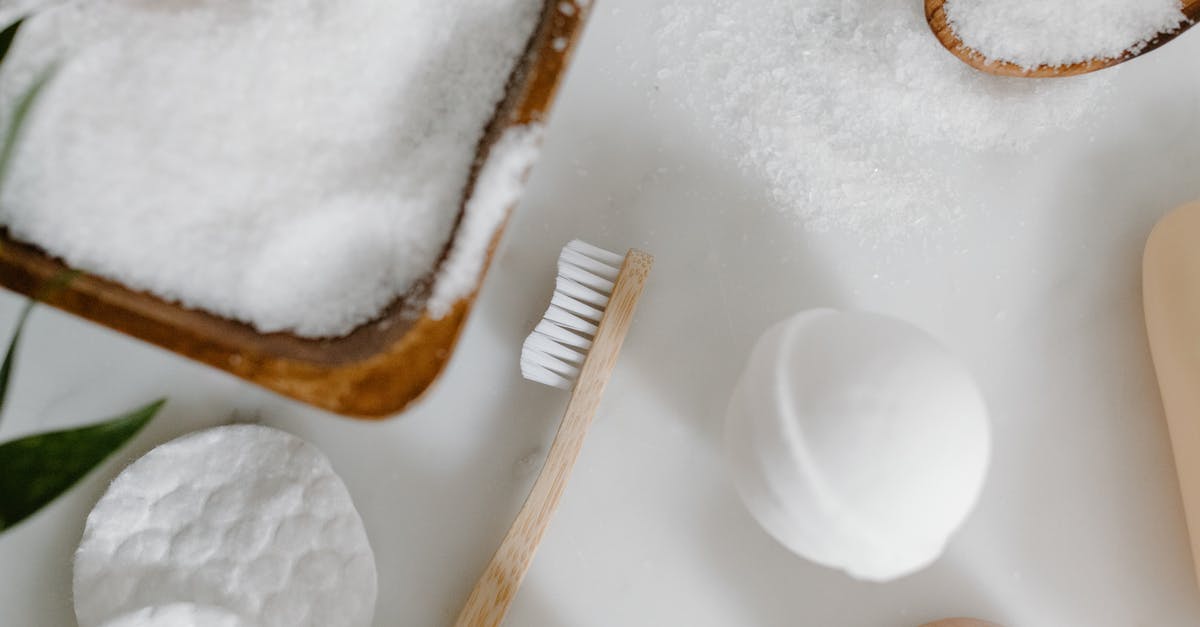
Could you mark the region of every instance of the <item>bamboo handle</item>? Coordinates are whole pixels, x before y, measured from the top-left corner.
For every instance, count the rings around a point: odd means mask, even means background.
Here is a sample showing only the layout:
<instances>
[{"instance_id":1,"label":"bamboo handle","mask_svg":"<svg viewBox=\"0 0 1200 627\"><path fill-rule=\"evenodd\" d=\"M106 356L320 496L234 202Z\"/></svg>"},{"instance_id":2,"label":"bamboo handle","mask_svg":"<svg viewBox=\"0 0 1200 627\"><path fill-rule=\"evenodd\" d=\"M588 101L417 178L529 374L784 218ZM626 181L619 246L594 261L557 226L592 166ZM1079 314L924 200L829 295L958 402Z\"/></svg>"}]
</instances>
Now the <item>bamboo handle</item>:
<instances>
[{"instance_id":1,"label":"bamboo handle","mask_svg":"<svg viewBox=\"0 0 1200 627\"><path fill-rule=\"evenodd\" d=\"M495 554L473 589L455 623L455 627L495 627L501 624L530 565L565 489L567 481L582 448L584 439L613 369L653 262L653 256L631 249L624 260L592 345L584 362L561 423L542 468L525 502Z\"/></svg>"},{"instance_id":2,"label":"bamboo handle","mask_svg":"<svg viewBox=\"0 0 1200 627\"><path fill-rule=\"evenodd\" d=\"M1200 384L1200 310L1200 202L1194 202L1175 210L1160 221L1148 239L1143 262L1143 293L1147 331L1165 413L1192 549L1194 565L1200 579Z\"/></svg>"}]
</instances>

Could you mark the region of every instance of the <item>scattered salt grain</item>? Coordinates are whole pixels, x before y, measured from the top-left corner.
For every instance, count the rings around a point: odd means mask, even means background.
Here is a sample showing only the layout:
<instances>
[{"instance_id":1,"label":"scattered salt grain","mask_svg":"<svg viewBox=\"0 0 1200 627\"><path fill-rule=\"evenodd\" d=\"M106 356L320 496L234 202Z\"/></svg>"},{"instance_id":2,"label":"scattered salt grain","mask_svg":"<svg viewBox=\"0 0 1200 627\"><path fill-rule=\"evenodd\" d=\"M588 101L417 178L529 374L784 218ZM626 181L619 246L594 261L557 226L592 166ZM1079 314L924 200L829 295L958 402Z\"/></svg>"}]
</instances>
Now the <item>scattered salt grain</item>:
<instances>
[{"instance_id":1,"label":"scattered salt grain","mask_svg":"<svg viewBox=\"0 0 1200 627\"><path fill-rule=\"evenodd\" d=\"M541 11L540 0L246 0L241 2L108 0L77 0L44 10L26 21L0 71L0 125L6 124L15 100L49 64L62 63L31 117L0 199L0 219L17 238L35 243L74 265L192 307L251 323L262 332L289 330L304 336L340 335L367 321L432 270L451 239L477 145Z\"/></svg>"},{"instance_id":2,"label":"scattered salt grain","mask_svg":"<svg viewBox=\"0 0 1200 627\"><path fill-rule=\"evenodd\" d=\"M657 38L659 86L702 124L712 126L725 138L742 170L761 181L777 208L794 214L809 230L845 230L869 242L908 235L950 223L967 202L957 198L945 172L926 165L939 159L982 151L1023 151L1049 132L1077 125L1096 106L1095 95L1106 80L1096 75L1050 82L989 76L973 70L947 53L930 33L918 1L906 0L718 0L703 2L673 0L662 11Z\"/></svg>"},{"instance_id":3,"label":"scattered salt grain","mask_svg":"<svg viewBox=\"0 0 1200 627\"><path fill-rule=\"evenodd\" d=\"M523 190L525 176L540 152L542 128L539 124L508 129L492 148L478 176L473 194L466 204L463 219L446 260L440 269L426 308L435 317L445 316L456 302L470 294L477 285L477 279L483 267L494 235Z\"/></svg>"},{"instance_id":4,"label":"scattered salt grain","mask_svg":"<svg viewBox=\"0 0 1200 627\"><path fill-rule=\"evenodd\" d=\"M1138 51L1159 33L1172 32L1186 21L1179 0L947 0L944 5L945 14L953 31L966 45L989 59L1007 61L1026 68L1065 65L1096 59L1112 59L1128 51Z\"/></svg>"}]
</instances>

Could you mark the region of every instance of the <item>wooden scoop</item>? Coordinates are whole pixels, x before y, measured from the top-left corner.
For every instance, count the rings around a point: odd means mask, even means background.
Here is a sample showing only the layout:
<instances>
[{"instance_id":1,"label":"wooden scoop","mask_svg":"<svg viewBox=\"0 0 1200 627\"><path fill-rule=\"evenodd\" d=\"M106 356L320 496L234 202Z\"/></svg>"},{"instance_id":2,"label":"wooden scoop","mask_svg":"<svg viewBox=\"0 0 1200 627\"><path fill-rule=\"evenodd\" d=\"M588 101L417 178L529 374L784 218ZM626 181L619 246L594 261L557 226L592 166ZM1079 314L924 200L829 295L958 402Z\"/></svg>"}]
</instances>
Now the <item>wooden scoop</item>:
<instances>
[{"instance_id":1,"label":"wooden scoop","mask_svg":"<svg viewBox=\"0 0 1200 627\"><path fill-rule=\"evenodd\" d=\"M1200 17L1200 0L1183 0L1181 9L1188 21L1175 30L1159 34L1136 52L1126 52L1120 56L1106 59L1094 59L1069 65L1053 66L1044 65L1033 68L1027 68L1005 61L990 60L977 51L965 45L953 31L947 20L943 7L945 0L925 0L926 20L934 34L943 46L962 61L979 70L996 75L1037 78L1072 76L1091 72L1119 64L1147 53L1167 43L1191 27Z\"/></svg>"},{"instance_id":2,"label":"wooden scoop","mask_svg":"<svg viewBox=\"0 0 1200 627\"><path fill-rule=\"evenodd\" d=\"M1164 406L1191 541L1193 561L1200 555L1200 201L1179 208L1161 220L1150 235L1143 259L1143 296L1149 341ZM1200 577L1200 563L1196 570Z\"/></svg>"}]
</instances>

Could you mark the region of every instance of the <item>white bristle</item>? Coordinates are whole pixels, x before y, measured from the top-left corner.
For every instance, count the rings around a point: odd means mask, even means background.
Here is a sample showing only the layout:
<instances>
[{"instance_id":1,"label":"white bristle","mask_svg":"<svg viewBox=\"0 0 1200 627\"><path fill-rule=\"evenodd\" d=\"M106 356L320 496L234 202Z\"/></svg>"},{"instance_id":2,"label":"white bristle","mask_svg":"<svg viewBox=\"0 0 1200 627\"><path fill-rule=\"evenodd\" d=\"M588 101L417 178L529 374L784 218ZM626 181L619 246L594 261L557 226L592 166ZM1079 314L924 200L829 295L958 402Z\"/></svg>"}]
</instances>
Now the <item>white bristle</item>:
<instances>
[{"instance_id":1,"label":"white bristle","mask_svg":"<svg viewBox=\"0 0 1200 627\"><path fill-rule=\"evenodd\" d=\"M581 240L572 240L563 251L573 250L608 265L618 271L624 260L625 256L621 254L611 252L595 246Z\"/></svg>"},{"instance_id":2,"label":"white bristle","mask_svg":"<svg viewBox=\"0 0 1200 627\"><path fill-rule=\"evenodd\" d=\"M536 330L554 340L566 345L581 349L585 352L590 349L592 343L590 338L568 330L552 322L543 319L537 326Z\"/></svg>"},{"instance_id":3,"label":"white bristle","mask_svg":"<svg viewBox=\"0 0 1200 627\"><path fill-rule=\"evenodd\" d=\"M559 325L564 328L581 334L585 336L594 336L597 329L597 325L586 320L555 304L551 304L544 316L545 319Z\"/></svg>"},{"instance_id":4,"label":"white bristle","mask_svg":"<svg viewBox=\"0 0 1200 627\"><path fill-rule=\"evenodd\" d=\"M624 259L623 255L610 252L575 239L563 249L558 261L558 274L554 294L545 315L524 343L521 356L521 369L524 377L533 381L565 389L571 386L589 349Z\"/></svg>"},{"instance_id":5,"label":"white bristle","mask_svg":"<svg viewBox=\"0 0 1200 627\"><path fill-rule=\"evenodd\" d=\"M552 298L551 304L559 307L588 320L598 322L601 318L604 310L587 304L560 292L556 292Z\"/></svg>"},{"instance_id":6,"label":"white bristle","mask_svg":"<svg viewBox=\"0 0 1200 627\"><path fill-rule=\"evenodd\" d=\"M556 293L561 293L586 303L600 307L604 307L607 303L608 293L595 290L582 285L575 281L559 275L556 281Z\"/></svg>"},{"instance_id":7,"label":"white bristle","mask_svg":"<svg viewBox=\"0 0 1200 627\"><path fill-rule=\"evenodd\" d=\"M560 261L559 268L559 275L568 281L572 281L601 293L611 293L613 285L612 281L595 274L589 270L568 262Z\"/></svg>"}]
</instances>

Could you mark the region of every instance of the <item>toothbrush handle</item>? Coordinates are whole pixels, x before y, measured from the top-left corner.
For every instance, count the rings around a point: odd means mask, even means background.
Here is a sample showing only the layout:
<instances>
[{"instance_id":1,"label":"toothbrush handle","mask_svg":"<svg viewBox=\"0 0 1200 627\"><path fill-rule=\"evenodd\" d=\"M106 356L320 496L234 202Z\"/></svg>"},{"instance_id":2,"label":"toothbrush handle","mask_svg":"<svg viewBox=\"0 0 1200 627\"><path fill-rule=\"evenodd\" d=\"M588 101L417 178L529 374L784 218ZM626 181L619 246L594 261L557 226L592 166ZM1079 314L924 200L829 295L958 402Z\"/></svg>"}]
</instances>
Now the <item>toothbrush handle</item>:
<instances>
[{"instance_id":1,"label":"toothbrush handle","mask_svg":"<svg viewBox=\"0 0 1200 627\"><path fill-rule=\"evenodd\" d=\"M496 552L473 589L455 623L455 627L495 627L501 624L530 565L562 496L574 465L581 451L587 430L595 414L616 361L654 259L643 251L631 250L624 261L590 350L581 368L580 374L545 462L526 500Z\"/></svg>"}]
</instances>

